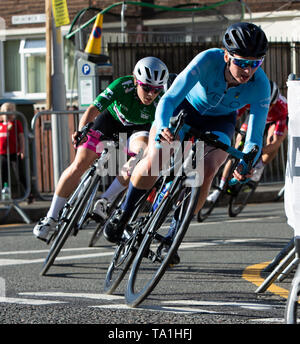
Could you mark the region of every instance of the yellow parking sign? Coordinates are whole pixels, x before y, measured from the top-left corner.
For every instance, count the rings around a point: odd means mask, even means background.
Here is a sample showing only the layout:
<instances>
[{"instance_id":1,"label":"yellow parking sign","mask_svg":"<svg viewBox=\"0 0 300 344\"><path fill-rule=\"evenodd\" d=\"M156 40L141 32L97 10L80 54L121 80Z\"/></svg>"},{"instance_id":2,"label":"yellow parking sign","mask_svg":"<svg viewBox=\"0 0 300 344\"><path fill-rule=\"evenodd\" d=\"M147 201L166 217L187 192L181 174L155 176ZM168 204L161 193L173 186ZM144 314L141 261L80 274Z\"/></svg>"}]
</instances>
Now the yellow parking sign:
<instances>
[{"instance_id":1,"label":"yellow parking sign","mask_svg":"<svg viewBox=\"0 0 300 344\"><path fill-rule=\"evenodd\" d=\"M56 27L61 27L59 26L67 25L70 23L68 9L66 0L52 0L52 3L53 13L55 21Z\"/></svg>"}]
</instances>

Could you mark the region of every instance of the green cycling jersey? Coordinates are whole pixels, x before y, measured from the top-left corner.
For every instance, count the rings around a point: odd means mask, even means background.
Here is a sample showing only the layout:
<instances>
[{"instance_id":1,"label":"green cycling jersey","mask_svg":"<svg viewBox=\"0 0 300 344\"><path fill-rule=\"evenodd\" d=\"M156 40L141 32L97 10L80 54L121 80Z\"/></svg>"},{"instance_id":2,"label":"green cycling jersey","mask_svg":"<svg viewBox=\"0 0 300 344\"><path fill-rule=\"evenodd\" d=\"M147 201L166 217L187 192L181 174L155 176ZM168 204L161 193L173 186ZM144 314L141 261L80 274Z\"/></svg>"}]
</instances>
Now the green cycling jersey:
<instances>
[{"instance_id":1,"label":"green cycling jersey","mask_svg":"<svg viewBox=\"0 0 300 344\"><path fill-rule=\"evenodd\" d=\"M104 91L100 93L94 101L93 104L101 112L106 109L110 112L113 117L124 125L141 124L152 123L154 120L156 107L163 94L162 91L150 105L144 105L139 99L137 94L133 76L124 76L113 81Z\"/></svg>"}]
</instances>

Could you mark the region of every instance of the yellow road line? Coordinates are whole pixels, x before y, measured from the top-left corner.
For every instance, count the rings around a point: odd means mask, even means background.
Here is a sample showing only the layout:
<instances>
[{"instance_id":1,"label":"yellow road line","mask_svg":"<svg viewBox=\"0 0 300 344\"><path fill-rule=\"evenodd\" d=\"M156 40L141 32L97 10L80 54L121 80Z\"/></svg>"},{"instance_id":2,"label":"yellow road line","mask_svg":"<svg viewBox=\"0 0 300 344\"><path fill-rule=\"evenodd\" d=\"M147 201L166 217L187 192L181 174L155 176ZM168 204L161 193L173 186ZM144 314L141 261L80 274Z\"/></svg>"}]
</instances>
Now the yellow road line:
<instances>
[{"instance_id":1,"label":"yellow road line","mask_svg":"<svg viewBox=\"0 0 300 344\"><path fill-rule=\"evenodd\" d=\"M265 263L261 263L250 266L245 269L242 276L244 279L256 285L256 286L260 286L263 283L264 279L260 276L261 272L270 262L263 262ZM276 284L272 283L268 288L267 291L268 291L275 294L287 299L289 291L283 288L276 285Z\"/></svg>"},{"instance_id":2,"label":"yellow road line","mask_svg":"<svg viewBox=\"0 0 300 344\"><path fill-rule=\"evenodd\" d=\"M16 223L17 224L4 224L0 225L0 229L2 227L17 227L24 226L24 224L20 224Z\"/></svg>"}]
</instances>

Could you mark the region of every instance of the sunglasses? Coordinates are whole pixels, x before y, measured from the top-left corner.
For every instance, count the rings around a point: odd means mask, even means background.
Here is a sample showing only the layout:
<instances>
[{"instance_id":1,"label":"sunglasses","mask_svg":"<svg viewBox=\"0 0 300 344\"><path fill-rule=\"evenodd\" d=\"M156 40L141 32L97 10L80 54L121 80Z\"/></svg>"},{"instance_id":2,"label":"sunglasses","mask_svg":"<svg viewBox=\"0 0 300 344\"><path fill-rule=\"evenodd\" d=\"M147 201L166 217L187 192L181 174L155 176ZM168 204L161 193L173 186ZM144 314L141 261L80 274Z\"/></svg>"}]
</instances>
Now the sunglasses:
<instances>
[{"instance_id":1,"label":"sunglasses","mask_svg":"<svg viewBox=\"0 0 300 344\"><path fill-rule=\"evenodd\" d=\"M137 82L146 93L153 92L154 94L158 94L159 93L163 90L163 86L161 87L153 87L147 84L145 84L141 82L138 79Z\"/></svg>"},{"instance_id":2,"label":"sunglasses","mask_svg":"<svg viewBox=\"0 0 300 344\"><path fill-rule=\"evenodd\" d=\"M264 57L260 59L254 60L249 60L241 58L234 57L228 53L229 58L232 60L235 65L243 69L245 69L249 67L253 68L257 68L263 63L264 59Z\"/></svg>"}]
</instances>

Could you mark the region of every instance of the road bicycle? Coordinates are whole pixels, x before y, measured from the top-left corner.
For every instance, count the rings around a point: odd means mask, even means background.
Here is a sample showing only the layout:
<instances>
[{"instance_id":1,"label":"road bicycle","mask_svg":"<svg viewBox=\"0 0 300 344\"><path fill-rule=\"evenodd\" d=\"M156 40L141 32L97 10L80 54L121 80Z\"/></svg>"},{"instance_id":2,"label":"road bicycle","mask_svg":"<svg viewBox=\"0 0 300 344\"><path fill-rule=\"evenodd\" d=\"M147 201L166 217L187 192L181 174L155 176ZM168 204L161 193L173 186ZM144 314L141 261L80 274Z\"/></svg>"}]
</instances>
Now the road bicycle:
<instances>
[{"instance_id":1,"label":"road bicycle","mask_svg":"<svg viewBox=\"0 0 300 344\"><path fill-rule=\"evenodd\" d=\"M221 200L227 197L228 201L228 215L231 217L235 217L241 213L254 193L260 181L254 181L250 179L245 183L241 184L239 183L232 185L230 182L232 178L232 175L238 164L240 160L233 156L229 156L223 166L219 171L214 181L212 186L212 190L218 189L220 192L218 196L214 202L206 202L204 206L197 214L197 222L203 222L209 216ZM225 166L229 160L231 162L231 166L228 173L223 190L218 186L220 178L222 174L224 166ZM237 150L242 151L244 147L246 132L240 130L236 130L241 136L241 140L239 144Z\"/></svg>"},{"instance_id":2,"label":"road bicycle","mask_svg":"<svg viewBox=\"0 0 300 344\"><path fill-rule=\"evenodd\" d=\"M290 287L289 294L286 305L285 310L285 322L288 324L295 324L300 323L300 303L299 305L300 299L300 266L299 262L300 246L300 240L295 238L296 258L298 261L296 270Z\"/></svg>"},{"instance_id":3,"label":"road bicycle","mask_svg":"<svg viewBox=\"0 0 300 344\"><path fill-rule=\"evenodd\" d=\"M250 153L245 154L238 150L219 141L218 136L210 132L203 133L193 129L191 129L188 135L195 137L188 155L183 157L180 163L183 167L180 174L173 173L178 162L175 158L174 163L169 171L168 178L164 179L163 184L172 182L170 187L156 209L152 212L142 228L138 231L141 233L138 243L131 252L131 257L132 263L125 293L126 302L131 307L136 307L152 292L172 262L175 255L183 239L193 217L200 193L201 186L201 174L198 173L199 153L199 142L203 141L210 146L221 149L225 151L239 159L244 159L247 163L247 167L249 170L258 151L257 145ZM176 216L177 222L176 234L172 240L166 238L166 234L173 216ZM178 131L184 123L185 112L181 112L176 120ZM170 248L166 251L166 246Z\"/></svg>"},{"instance_id":4,"label":"road bicycle","mask_svg":"<svg viewBox=\"0 0 300 344\"><path fill-rule=\"evenodd\" d=\"M135 206L135 210L131 216L125 228L121 239L117 244L114 254L107 271L104 284L104 292L111 295L116 289L124 278L131 265L145 234L147 227L147 223L156 209L154 205L159 205L159 195L161 195L165 185L170 181L172 172L176 166L173 165L170 170L159 176L153 187L144 194ZM183 124L183 121L179 121L177 125L175 125L175 134L178 133ZM118 206L114 211L118 211Z\"/></svg>"},{"instance_id":5,"label":"road bicycle","mask_svg":"<svg viewBox=\"0 0 300 344\"><path fill-rule=\"evenodd\" d=\"M56 229L46 242L51 245L48 253L44 261L40 275L45 275L53 264L56 258L60 252L66 241L71 235L76 236L80 230L84 228L93 217L92 211L95 198L99 189L102 179L99 169L103 168L110 157L109 149L105 147L101 155L87 171L82 178L80 183L68 200L60 213ZM82 130L80 135L77 140L77 146L86 137L93 123L91 122L86 125ZM103 223L101 221L96 227L95 231L91 239L90 245L95 243L95 236L97 240L102 232ZM118 141L107 141L108 146L118 147Z\"/></svg>"},{"instance_id":6,"label":"road bicycle","mask_svg":"<svg viewBox=\"0 0 300 344\"><path fill-rule=\"evenodd\" d=\"M285 310L285 320L287 324L295 324L300 322L300 308L299 304L300 300L300 268L299 249L300 245L295 245L295 240L293 237L274 258L270 263L264 270L264 272L269 272L269 274L264 280L261 284L256 290L255 293L262 293L266 291L272 283L276 282L281 282L289 276L294 272L294 276L292 280L286 305Z\"/></svg>"}]
</instances>

